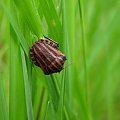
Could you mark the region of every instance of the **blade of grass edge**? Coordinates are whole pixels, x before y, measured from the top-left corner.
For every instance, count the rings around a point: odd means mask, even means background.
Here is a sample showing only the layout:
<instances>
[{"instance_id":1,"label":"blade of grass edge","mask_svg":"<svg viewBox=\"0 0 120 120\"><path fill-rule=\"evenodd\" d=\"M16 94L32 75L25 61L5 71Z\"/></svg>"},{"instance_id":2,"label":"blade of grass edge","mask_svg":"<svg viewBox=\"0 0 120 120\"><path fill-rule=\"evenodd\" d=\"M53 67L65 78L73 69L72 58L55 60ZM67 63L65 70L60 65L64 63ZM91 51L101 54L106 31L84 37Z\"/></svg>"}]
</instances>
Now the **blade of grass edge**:
<instances>
[{"instance_id":1,"label":"blade of grass edge","mask_svg":"<svg viewBox=\"0 0 120 120\"><path fill-rule=\"evenodd\" d=\"M106 70L107 68L106 73L106 77L107 89L109 90L106 90L107 94L106 92L107 96L107 108L108 114L107 112L108 118L110 120L114 120L115 119L114 104L114 98L115 100L113 93L114 95L112 87L115 85L112 83L112 75L111 77L112 74L110 70L111 65L109 61L110 61L110 59L111 53L109 52L110 50L109 51L110 48L108 43L106 46L106 52L105 50L106 54Z\"/></svg>"},{"instance_id":2,"label":"blade of grass edge","mask_svg":"<svg viewBox=\"0 0 120 120\"><path fill-rule=\"evenodd\" d=\"M26 104L27 112L28 120L34 120L33 111L32 105L32 101L30 87L28 79L27 67L26 64L24 51L23 51L21 47L20 51L21 49L21 54L22 62L23 72L24 82L25 92Z\"/></svg>"},{"instance_id":3,"label":"blade of grass edge","mask_svg":"<svg viewBox=\"0 0 120 120\"><path fill-rule=\"evenodd\" d=\"M52 98L53 102L53 103L55 110L58 110L57 107L59 103L58 104L60 95L60 90L57 84L56 79L52 76L54 75L49 75L51 76L46 76L47 84L48 84L48 88ZM68 108L67 110L66 106L64 106L64 114L67 120L69 120L68 111L67 112ZM54 93L53 94L53 92L54 92ZM57 106L56 107L56 105L57 105Z\"/></svg>"},{"instance_id":4,"label":"blade of grass edge","mask_svg":"<svg viewBox=\"0 0 120 120\"><path fill-rule=\"evenodd\" d=\"M17 35L24 50L27 56L30 56L28 54L29 48L27 43L23 35L20 31L17 23L14 17L14 16L10 11L9 9L9 12L6 5L5 7L5 5L3 1L4 0L0 0L0 3L4 11L8 18L8 19L12 26Z\"/></svg>"},{"instance_id":5,"label":"blade of grass edge","mask_svg":"<svg viewBox=\"0 0 120 120\"><path fill-rule=\"evenodd\" d=\"M41 92L39 103L38 108L36 119L37 120L41 119L40 118L40 116L41 114L40 115L41 111L44 98L45 91L45 87L43 85Z\"/></svg>"},{"instance_id":6,"label":"blade of grass edge","mask_svg":"<svg viewBox=\"0 0 120 120\"><path fill-rule=\"evenodd\" d=\"M63 74L63 80L62 80L62 84L61 84L61 91L60 88L59 89L58 82L56 81L57 79L54 78L54 75L49 76L51 77L52 80L54 85L54 86L56 89L57 90L57 93L59 95L59 100L62 103L60 105L63 105L64 104L64 94L65 94L65 91L64 91L65 90L65 81L64 80L66 79L64 78L64 74ZM61 112L63 112L66 119L66 120L69 120L69 116L68 116L68 113L70 113L69 110L67 109L67 106L61 106L62 108L61 108L62 109ZM63 116L60 116L63 117ZM59 105L59 103L58 104ZM59 108L59 106L58 107ZM62 115L62 113L61 114ZM65 71L66 72L66 71ZM63 73L64 73L64 72ZM60 100L61 100L61 101ZM58 110L57 110L58 111ZM60 118L60 117L59 117Z\"/></svg>"},{"instance_id":7,"label":"blade of grass edge","mask_svg":"<svg viewBox=\"0 0 120 120\"><path fill-rule=\"evenodd\" d=\"M0 72L0 107L1 105L0 110L0 119L3 120L8 120L8 116L7 105L5 96L4 87L3 89L2 75L1 70Z\"/></svg>"},{"instance_id":8,"label":"blade of grass edge","mask_svg":"<svg viewBox=\"0 0 120 120\"><path fill-rule=\"evenodd\" d=\"M86 43L85 38L85 31L84 16L83 1L82 0L78 0L79 6L79 10L81 21L80 20L81 24L82 39L82 49L83 55L84 65L85 79L85 95L86 99L85 97L86 101L86 106L89 106L87 107L88 111L88 119L91 120L92 120L91 110L90 101L89 90L89 86L87 72L87 68L86 53L86 45L85 41Z\"/></svg>"},{"instance_id":9,"label":"blade of grass edge","mask_svg":"<svg viewBox=\"0 0 120 120\"><path fill-rule=\"evenodd\" d=\"M75 6L73 5L76 5L72 3L75 3L71 0L66 1L62 0L62 19L63 32L64 46L64 50L66 54L67 58L67 64L71 64L71 60L74 60L75 57L73 56L75 55L73 51L74 51L75 45L75 23L74 25L75 21L75 13L74 8ZM65 95L66 93L65 103L67 100L67 103L66 103L68 107L69 111L69 118L72 119L73 115L72 109L69 108L73 107L73 102L72 104L73 100L73 88L72 83L73 85L73 81L74 75L73 77L74 70L74 66L72 66L65 69L66 73L65 78L66 79L65 86ZM70 13L72 14L69 14Z\"/></svg>"},{"instance_id":10,"label":"blade of grass edge","mask_svg":"<svg viewBox=\"0 0 120 120\"><path fill-rule=\"evenodd\" d=\"M58 109L57 114L59 115L59 119L62 120L63 120L64 111L65 109L64 110L64 105L65 101L64 103L65 91L65 73L66 71L64 69L62 76L61 86L60 91L60 97ZM68 116L66 116L67 118L66 119L68 120L69 119Z\"/></svg>"},{"instance_id":11,"label":"blade of grass edge","mask_svg":"<svg viewBox=\"0 0 120 120\"><path fill-rule=\"evenodd\" d=\"M37 8L36 7L34 1L30 0L31 1L27 0L24 0L24 2L21 2L21 0L14 0L14 2L19 10L22 14L24 17L24 19L27 21L25 21L28 26L33 33L37 35L37 37L40 37L42 33L42 30L40 18L38 14Z\"/></svg>"}]
</instances>

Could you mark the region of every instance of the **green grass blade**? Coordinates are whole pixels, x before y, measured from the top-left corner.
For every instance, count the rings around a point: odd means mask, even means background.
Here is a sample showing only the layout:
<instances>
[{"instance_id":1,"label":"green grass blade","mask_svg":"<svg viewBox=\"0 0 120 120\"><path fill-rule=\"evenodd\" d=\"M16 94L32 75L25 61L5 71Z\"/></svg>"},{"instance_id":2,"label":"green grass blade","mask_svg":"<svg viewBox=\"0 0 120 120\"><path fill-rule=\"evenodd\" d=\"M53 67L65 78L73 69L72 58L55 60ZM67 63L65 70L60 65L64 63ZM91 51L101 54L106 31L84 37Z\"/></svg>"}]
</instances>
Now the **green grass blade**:
<instances>
[{"instance_id":1,"label":"green grass blade","mask_svg":"<svg viewBox=\"0 0 120 120\"><path fill-rule=\"evenodd\" d=\"M120 94L119 90L120 78L120 32L119 21L120 23L120 0L108 0L92 1L76 0L78 1L70 0L23 0L25 1L17 0L0 0L0 77L2 76L2 79L0 78L0 120L6 119L15 120L24 120L28 119L31 120L35 119L40 120L99 120L107 119L112 120L118 120L120 117L119 113L120 109ZM42 70L32 62L29 54L29 50L33 43L39 39L43 34L58 42L60 46L59 50L64 54L65 54L67 59L64 66L65 69L58 73L46 76ZM10 63L9 73L8 75L8 67Z\"/></svg>"},{"instance_id":2,"label":"green grass blade","mask_svg":"<svg viewBox=\"0 0 120 120\"><path fill-rule=\"evenodd\" d=\"M50 37L56 41L59 41L61 44L63 41L63 40L62 37L63 39L62 32L62 27L59 19L58 18L57 14L55 10L54 4L53 4L52 0L46 1L48 0L39 0L39 9L41 6L42 11L43 14L47 23L48 27L49 37ZM62 48L62 44L60 47ZM40 15L41 13L42 12L39 13ZM47 34L46 32L45 34Z\"/></svg>"},{"instance_id":3,"label":"green grass blade","mask_svg":"<svg viewBox=\"0 0 120 120\"><path fill-rule=\"evenodd\" d=\"M8 114L7 107L6 98L3 86L2 79L2 75L0 70L0 119L3 120L8 120Z\"/></svg>"},{"instance_id":4,"label":"green grass blade","mask_svg":"<svg viewBox=\"0 0 120 120\"><path fill-rule=\"evenodd\" d=\"M53 81L54 81L54 78L52 76L51 78L47 76L46 77L46 78L48 86L50 93L50 94L52 97L51 96L55 110L57 110L58 103L59 97L59 95L56 87L54 86L56 86Z\"/></svg>"},{"instance_id":5,"label":"green grass blade","mask_svg":"<svg viewBox=\"0 0 120 120\"><path fill-rule=\"evenodd\" d=\"M82 46L83 58L84 70L84 74L85 78L84 76L85 80L84 79L85 83L85 95L86 105L88 108L88 119L91 120L92 119L91 112L91 108L89 107L91 107L90 103L91 105L90 101L91 97L90 99L89 93L90 89L89 88L89 83L87 73L87 68L86 53L86 47L85 34L86 36L85 31L85 29L84 20L85 22L84 18L84 14L83 1L82 0L78 0L79 6L79 10L81 21L81 25L82 39Z\"/></svg>"},{"instance_id":6,"label":"green grass blade","mask_svg":"<svg viewBox=\"0 0 120 120\"><path fill-rule=\"evenodd\" d=\"M12 12L9 10L7 6L6 7L3 1L4 0L1 0L0 3L2 6L4 10L6 15L7 15L8 19L12 26L17 35L24 50L27 56L30 56L28 54L29 48L27 43L22 33L21 33L16 20L13 14L14 13L12 10ZM13 6L12 5L12 7L13 7Z\"/></svg>"},{"instance_id":7,"label":"green grass blade","mask_svg":"<svg viewBox=\"0 0 120 120\"><path fill-rule=\"evenodd\" d=\"M60 18L59 20L56 9L52 0L47 0L48 5L50 10L52 10L50 12L52 15L53 22L54 20L55 22L54 26L56 31L57 31L57 35L56 33L57 38L56 41L58 39L61 44L63 42L62 37L63 39L63 35L61 34L63 34L62 30L62 26L60 22Z\"/></svg>"},{"instance_id":8,"label":"green grass blade","mask_svg":"<svg viewBox=\"0 0 120 120\"><path fill-rule=\"evenodd\" d=\"M113 31L115 31L115 28L116 30L118 24L120 20L120 17L118 16L120 4L120 3L119 1L116 7L116 10L112 18L112 19L106 28L102 33L101 37L99 39L97 35L96 37L95 35L94 40L97 39L99 42L96 49L96 47L93 47L92 52L91 50L91 54L88 60L88 66L87 64L88 70L89 71L91 67L94 62L94 61L97 57L98 53L100 53L100 52L105 46L109 41L110 43L111 38L110 40Z\"/></svg>"},{"instance_id":9,"label":"green grass blade","mask_svg":"<svg viewBox=\"0 0 120 120\"><path fill-rule=\"evenodd\" d=\"M33 33L37 36L40 37L42 33L42 30L40 18L38 14L38 12L36 6L34 5L34 1L30 0L24 0L24 2L21 2L21 0L14 0L14 2L18 8L19 10L23 15L25 19L28 26L32 32Z\"/></svg>"},{"instance_id":10,"label":"green grass blade","mask_svg":"<svg viewBox=\"0 0 120 120\"><path fill-rule=\"evenodd\" d=\"M19 119L17 120L26 119L26 111L25 104L24 89L23 78L22 69L21 65L22 66L20 58L21 57L20 55L19 44L17 40L16 42L17 38L17 37L12 27L10 26L11 41L10 42L10 80L9 97L9 118L10 120L14 120ZM16 55L15 53L16 50ZM21 109L18 109L19 108Z\"/></svg>"},{"instance_id":11,"label":"green grass blade","mask_svg":"<svg viewBox=\"0 0 120 120\"><path fill-rule=\"evenodd\" d=\"M70 1L68 0L66 1L62 0L62 4L63 18L63 34L64 38L63 36L64 42L64 50L67 57L67 61L66 64L68 64L68 65L75 61L76 55L75 57L75 52L74 52L76 48L75 45L75 5L73 1L71 0ZM74 82L75 84L75 81L73 82L75 76L74 75L74 68L75 70L74 66L69 66L69 67L64 70L66 70L65 81L65 92L66 96L65 97L70 100L67 103L68 109L70 110L70 114L69 115L72 120L73 114L72 114L72 110L69 108L71 108L73 104L72 105L73 100L72 95L73 97L73 88L72 86Z\"/></svg>"},{"instance_id":12,"label":"green grass blade","mask_svg":"<svg viewBox=\"0 0 120 120\"><path fill-rule=\"evenodd\" d=\"M61 82L60 95L59 103L58 110L57 114L59 115L59 119L61 120L64 119L64 115L63 117L64 113L64 109L65 101L64 103L65 91L65 78L64 80L65 76L65 71L63 71L62 81Z\"/></svg>"},{"instance_id":13,"label":"green grass blade","mask_svg":"<svg viewBox=\"0 0 120 120\"><path fill-rule=\"evenodd\" d=\"M21 47L21 52L22 64L23 70L24 84L25 92L26 102L26 106L27 112L28 120L34 120L33 112L32 105L32 101L31 94L30 85L28 79L28 74L26 64L24 51L23 51Z\"/></svg>"},{"instance_id":14,"label":"green grass blade","mask_svg":"<svg viewBox=\"0 0 120 120\"><path fill-rule=\"evenodd\" d=\"M61 95L60 97L60 88L58 86L57 79L55 79L53 75L49 76L46 76L47 83L50 96L52 104L53 104L53 107L56 114L58 115L57 118L59 119L61 117L58 117L60 115L62 114L58 112L62 109L63 110L65 119L69 120L69 115L68 114L69 108L68 110L67 106L59 106L62 104L60 103L59 103ZM63 93L65 91L61 91L63 95ZM61 99L61 102L63 102L63 99ZM60 107L63 107L63 108L60 109ZM68 102L67 100L66 102Z\"/></svg>"},{"instance_id":15,"label":"green grass blade","mask_svg":"<svg viewBox=\"0 0 120 120\"><path fill-rule=\"evenodd\" d=\"M39 120L41 117L42 106L44 98L45 90L44 86L41 91L41 95L40 96L38 108L37 114L36 117L37 115L36 119Z\"/></svg>"}]
</instances>

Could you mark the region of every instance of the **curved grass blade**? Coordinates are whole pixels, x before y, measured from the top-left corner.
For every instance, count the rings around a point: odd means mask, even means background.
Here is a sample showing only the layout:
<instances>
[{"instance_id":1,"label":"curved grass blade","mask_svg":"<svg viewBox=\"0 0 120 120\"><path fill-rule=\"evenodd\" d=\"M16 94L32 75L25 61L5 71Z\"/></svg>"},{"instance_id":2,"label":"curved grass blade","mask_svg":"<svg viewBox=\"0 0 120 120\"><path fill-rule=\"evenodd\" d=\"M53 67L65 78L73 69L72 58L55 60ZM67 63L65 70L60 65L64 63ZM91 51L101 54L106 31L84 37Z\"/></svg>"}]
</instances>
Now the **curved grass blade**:
<instances>
[{"instance_id":1,"label":"curved grass blade","mask_svg":"<svg viewBox=\"0 0 120 120\"><path fill-rule=\"evenodd\" d=\"M52 0L39 0L39 7L42 11L42 14L41 13L39 10L39 14L41 14L40 17L42 15L43 14L47 23L48 27L48 31L50 36L48 37L50 37L56 41L59 41L62 45L63 42L62 27L56 11L55 8L54 4L53 4ZM62 46L61 47L62 49Z\"/></svg>"},{"instance_id":2,"label":"curved grass blade","mask_svg":"<svg viewBox=\"0 0 120 120\"><path fill-rule=\"evenodd\" d=\"M58 114L59 110L59 101L61 96L60 95L60 90L58 86L58 83L56 82L57 78L56 80L53 75L49 76L46 76L46 80L47 80L48 87L50 94L51 98L51 102L52 102L55 113L57 113L57 115L59 115L56 117L61 118L59 117L58 116L61 115L61 114L62 113ZM66 104L64 107L63 105L64 118L68 120L69 120L69 115L68 114L69 110ZM67 100L66 103L68 102Z\"/></svg>"},{"instance_id":3,"label":"curved grass blade","mask_svg":"<svg viewBox=\"0 0 120 120\"><path fill-rule=\"evenodd\" d=\"M76 48L75 47L75 2L74 4L73 0L65 0L67 1L62 0L62 7L63 21L62 19L63 23L63 34L64 46L64 50L66 54L67 58L67 64L70 64L72 60L73 61L74 61L76 57L74 52ZM74 82L75 82L77 81L73 81L75 76L74 75L74 66L72 66L65 69L66 73L65 78L65 92L66 96L65 101L68 99L67 105L69 110L69 116L72 120L73 118L73 114L71 113L73 113L72 109L69 108L73 107L73 101L73 86L72 86Z\"/></svg>"},{"instance_id":4,"label":"curved grass blade","mask_svg":"<svg viewBox=\"0 0 120 120\"><path fill-rule=\"evenodd\" d=\"M25 19L28 26L32 32L33 33L39 37L41 36L42 32L42 30L40 18L38 12L34 3L34 1L30 0L24 0L24 2L21 2L21 0L14 0L14 2L16 5L20 13L21 12L23 14L24 18Z\"/></svg>"},{"instance_id":5,"label":"curved grass blade","mask_svg":"<svg viewBox=\"0 0 120 120\"><path fill-rule=\"evenodd\" d=\"M23 78L22 69L21 65L22 66L20 53L19 46L20 45L16 35L15 32L11 26L10 27L10 33L11 37L10 44L10 80L9 85L10 83L9 92L9 118L10 120L14 120L19 119L17 120L26 119L26 115L25 100L24 89ZM16 51L16 55L15 53ZM19 108L21 109L18 109Z\"/></svg>"},{"instance_id":6,"label":"curved grass blade","mask_svg":"<svg viewBox=\"0 0 120 120\"><path fill-rule=\"evenodd\" d=\"M81 20L81 24L82 38L82 50L83 54L84 66L84 71L85 75L84 73L85 79L85 98L87 109L88 119L91 120L92 119L91 110L91 99L89 95L89 91L90 91L89 87L89 83L87 73L87 68L86 53L86 46L85 41L86 43L85 38L85 27L84 20L85 22L84 17L84 13L83 4L83 0L78 0L79 6L79 12Z\"/></svg>"},{"instance_id":7,"label":"curved grass blade","mask_svg":"<svg viewBox=\"0 0 120 120\"><path fill-rule=\"evenodd\" d=\"M48 86L51 96L53 102L54 108L57 112L58 100L59 102L59 96L57 92L57 88L54 86L56 86L54 82L53 81L54 78L52 76L51 78L47 76L46 77L46 78Z\"/></svg>"},{"instance_id":8,"label":"curved grass blade","mask_svg":"<svg viewBox=\"0 0 120 120\"><path fill-rule=\"evenodd\" d=\"M29 83L28 76L27 68L26 64L24 51L23 51L21 47L20 51L21 49L21 56L22 62L23 72L24 82L25 92L26 102L26 106L27 112L28 120L34 120L33 112L32 103L31 92Z\"/></svg>"},{"instance_id":9,"label":"curved grass blade","mask_svg":"<svg viewBox=\"0 0 120 120\"><path fill-rule=\"evenodd\" d=\"M0 4L1 4L4 10L4 11L8 18L8 20L12 26L15 32L16 32L16 36L17 35L24 50L27 56L29 56L28 52L29 50L28 44L27 43L24 37L19 28L15 18L13 14L15 11L14 12L10 12L10 9L9 11L7 6L5 6L5 5L3 1L4 0L0 0Z\"/></svg>"},{"instance_id":10,"label":"curved grass blade","mask_svg":"<svg viewBox=\"0 0 120 120\"><path fill-rule=\"evenodd\" d=\"M2 80L2 75L0 70L0 119L3 120L8 120L8 116L7 105L4 91Z\"/></svg>"},{"instance_id":11,"label":"curved grass blade","mask_svg":"<svg viewBox=\"0 0 120 120\"><path fill-rule=\"evenodd\" d=\"M63 120L64 118L64 114L65 110L64 112L65 108L64 110L65 100L64 101L65 97L65 71L64 69L62 76L61 86L60 91L60 96L58 109L57 113L58 115L60 120ZM66 119L68 120L69 118L66 113Z\"/></svg>"}]
</instances>

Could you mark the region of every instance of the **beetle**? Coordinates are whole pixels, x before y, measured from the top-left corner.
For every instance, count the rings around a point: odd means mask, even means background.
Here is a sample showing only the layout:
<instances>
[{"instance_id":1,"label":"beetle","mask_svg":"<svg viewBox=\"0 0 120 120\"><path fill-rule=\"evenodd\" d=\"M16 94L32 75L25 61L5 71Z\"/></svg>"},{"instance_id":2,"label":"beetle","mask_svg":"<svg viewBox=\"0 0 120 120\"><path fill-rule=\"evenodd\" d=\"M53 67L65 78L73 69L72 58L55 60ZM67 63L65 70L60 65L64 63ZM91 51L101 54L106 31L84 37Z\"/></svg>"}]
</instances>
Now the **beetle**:
<instances>
[{"instance_id":1,"label":"beetle","mask_svg":"<svg viewBox=\"0 0 120 120\"><path fill-rule=\"evenodd\" d=\"M59 44L53 40L45 36L44 37L43 39L39 39L38 41L34 43L32 47L30 49L30 55L31 59L35 65L41 68L45 75L49 75L50 74L59 72L63 69L65 68L63 66L66 60L66 56L59 50Z\"/></svg>"}]
</instances>

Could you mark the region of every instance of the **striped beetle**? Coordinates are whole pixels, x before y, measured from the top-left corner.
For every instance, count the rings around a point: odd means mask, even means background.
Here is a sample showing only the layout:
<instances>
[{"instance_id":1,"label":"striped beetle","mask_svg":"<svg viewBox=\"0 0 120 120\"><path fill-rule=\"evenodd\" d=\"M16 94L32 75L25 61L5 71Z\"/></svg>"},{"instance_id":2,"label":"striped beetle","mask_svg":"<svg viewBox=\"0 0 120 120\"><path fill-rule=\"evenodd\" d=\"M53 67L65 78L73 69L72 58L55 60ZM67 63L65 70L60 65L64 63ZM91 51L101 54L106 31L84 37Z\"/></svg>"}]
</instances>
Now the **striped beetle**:
<instances>
[{"instance_id":1,"label":"striped beetle","mask_svg":"<svg viewBox=\"0 0 120 120\"><path fill-rule=\"evenodd\" d=\"M64 68L63 65L64 64L66 60L66 56L59 51L59 44L52 40L53 39L48 38L45 36L44 35L44 39L41 39L34 43L32 47L30 49L30 56L32 60L35 65L41 68L45 75L49 75L50 74L59 72Z\"/></svg>"}]
</instances>

